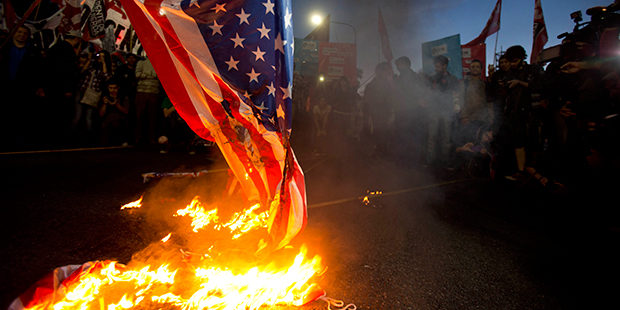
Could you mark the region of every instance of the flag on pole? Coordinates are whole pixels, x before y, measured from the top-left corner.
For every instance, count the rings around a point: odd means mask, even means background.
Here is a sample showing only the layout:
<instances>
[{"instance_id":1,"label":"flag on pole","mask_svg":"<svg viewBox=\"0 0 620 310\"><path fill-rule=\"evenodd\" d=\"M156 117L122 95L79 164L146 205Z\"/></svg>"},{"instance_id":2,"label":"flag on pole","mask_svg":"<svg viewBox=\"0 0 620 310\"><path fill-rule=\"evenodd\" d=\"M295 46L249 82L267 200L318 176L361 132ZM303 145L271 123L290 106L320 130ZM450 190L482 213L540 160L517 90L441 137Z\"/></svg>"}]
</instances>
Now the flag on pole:
<instances>
[{"instance_id":1,"label":"flag on pole","mask_svg":"<svg viewBox=\"0 0 620 310\"><path fill-rule=\"evenodd\" d=\"M283 247L305 226L307 217L305 188L303 173L290 147L289 138L291 127L292 104L293 44L292 9L290 0L247 0L243 1L189 0L121 0L123 6L168 95L178 112L193 130L203 138L216 142L249 201L257 201L270 210L269 230L274 246Z\"/></svg>"},{"instance_id":2,"label":"flag on pole","mask_svg":"<svg viewBox=\"0 0 620 310\"><path fill-rule=\"evenodd\" d=\"M378 10L378 30L380 37L381 46L383 55L388 62L391 63L393 58L392 50L390 44L388 35L384 20L382 14L380 7Z\"/></svg>"},{"instance_id":3,"label":"flag on pole","mask_svg":"<svg viewBox=\"0 0 620 310\"><path fill-rule=\"evenodd\" d=\"M532 49L530 57L530 63L534 63L537 61L539 53L542 51L544 46L548 40L548 36L545 23L542 9L541 4L541 0L535 0L535 7L533 29L533 42Z\"/></svg>"},{"instance_id":4,"label":"flag on pole","mask_svg":"<svg viewBox=\"0 0 620 310\"><path fill-rule=\"evenodd\" d=\"M491 35L499 31L500 27L500 23L502 2L501 0L498 0L492 13L485 27L482 31L479 36L474 39L463 46L471 46L480 44L485 43L486 38Z\"/></svg>"}]
</instances>

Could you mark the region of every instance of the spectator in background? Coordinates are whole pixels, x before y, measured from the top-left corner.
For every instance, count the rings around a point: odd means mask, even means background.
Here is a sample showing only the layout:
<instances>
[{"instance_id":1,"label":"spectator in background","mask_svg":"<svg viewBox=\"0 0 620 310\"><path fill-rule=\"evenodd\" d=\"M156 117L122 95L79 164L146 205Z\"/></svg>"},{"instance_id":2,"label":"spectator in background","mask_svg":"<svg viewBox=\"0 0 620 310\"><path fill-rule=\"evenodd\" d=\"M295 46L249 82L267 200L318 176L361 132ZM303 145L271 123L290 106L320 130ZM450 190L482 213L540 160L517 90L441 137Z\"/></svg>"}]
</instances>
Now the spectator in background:
<instances>
[{"instance_id":1,"label":"spectator in background","mask_svg":"<svg viewBox=\"0 0 620 310\"><path fill-rule=\"evenodd\" d=\"M136 65L138 61L138 56L134 54L128 54L126 57L126 61L118 67L114 74L114 79L119 83L120 93L120 97L127 97L129 107L128 118L129 142L134 142L134 134L136 129L135 125L136 115L135 102L137 82L136 75Z\"/></svg>"},{"instance_id":2,"label":"spectator in background","mask_svg":"<svg viewBox=\"0 0 620 310\"><path fill-rule=\"evenodd\" d=\"M507 82L509 77L510 65L504 54L499 59L499 69L495 70L493 67L489 72L487 87L487 99L491 102L493 113L492 117L493 123L491 128L495 133L499 128L505 106L506 98L508 90Z\"/></svg>"},{"instance_id":3,"label":"spectator in background","mask_svg":"<svg viewBox=\"0 0 620 310\"><path fill-rule=\"evenodd\" d=\"M173 148L183 148L191 155L195 154L196 150L195 147L195 143L198 139L198 137L180 116L173 105L168 96L164 92L164 97L161 104L163 115L162 130L161 135L158 139L158 143L160 144L160 154L168 153Z\"/></svg>"},{"instance_id":4,"label":"spectator in background","mask_svg":"<svg viewBox=\"0 0 620 310\"><path fill-rule=\"evenodd\" d=\"M53 141L55 144L67 142L70 135L71 122L75 104L74 99L78 85L79 80L78 55L81 50L82 45L81 32L73 30L63 34L64 39L59 41L51 47L48 54L50 67L48 88L46 92L49 95L52 113L48 116L53 122L49 129L54 138Z\"/></svg>"},{"instance_id":5,"label":"spectator in background","mask_svg":"<svg viewBox=\"0 0 620 310\"><path fill-rule=\"evenodd\" d=\"M521 46L512 46L506 50L505 55L510 64L511 68L506 84L508 88L506 98L506 104L500 129L501 133L501 138L505 144L508 151L514 152L514 161L515 165L508 167L506 178L510 180L522 180L524 177L524 173L526 165L528 140L531 137L528 132L528 126L530 125L532 114L532 95L540 83L541 71L536 67L525 63L526 54L525 49ZM514 174L509 174L511 170ZM507 155L505 159L510 158Z\"/></svg>"},{"instance_id":6,"label":"spectator in background","mask_svg":"<svg viewBox=\"0 0 620 310\"><path fill-rule=\"evenodd\" d=\"M136 75L137 83L135 103L136 109L136 120L135 143L141 145L154 145L156 141L158 118L161 112L160 101L160 84L155 71L149 59L147 58L138 62L136 68Z\"/></svg>"},{"instance_id":7,"label":"spectator in background","mask_svg":"<svg viewBox=\"0 0 620 310\"><path fill-rule=\"evenodd\" d=\"M75 105L74 116L72 122L72 131L77 134L78 142L95 143L95 137L94 124L97 110L99 106L102 94L102 89L111 75L111 61L109 53L103 50L93 56L95 57L89 61L88 68L82 73L80 84L80 92L81 96ZM80 136L80 125L83 126L85 136Z\"/></svg>"},{"instance_id":8,"label":"spectator in background","mask_svg":"<svg viewBox=\"0 0 620 310\"><path fill-rule=\"evenodd\" d=\"M330 97L330 104L332 107L331 120L330 139L333 145L339 147L334 150L343 151L350 146L349 144L352 140L355 111L356 105L355 90L344 75L337 80L334 81Z\"/></svg>"},{"instance_id":9,"label":"spectator in background","mask_svg":"<svg viewBox=\"0 0 620 310\"><path fill-rule=\"evenodd\" d=\"M328 104L326 97L323 95L318 98L318 104L313 106L314 137L315 152L322 153L326 152L326 147L329 137L328 133L330 118L332 114L333 110L332 106Z\"/></svg>"},{"instance_id":10,"label":"spectator in background","mask_svg":"<svg viewBox=\"0 0 620 310\"><path fill-rule=\"evenodd\" d=\"M423 78L411 69L411 62L408 57L403 56L395 60L396 67L399 73L395 80L395 84L399 91L399 99L396 105L396 123L397 145L399 145L399 153L403 155L399 158L406 163L414 164L420 164L422 161L422 155L423 143L426 133L426 122L427 116L426 108L423 104L423 97L427 95L424 86Z\"/></svg>"},{"instance_id":11,"label":"spectator in background","mask_svg":"<svg viewBox=\"0 0 620 310\"><path fill-rule=\"evenodd\" d=\"M450 163L451 149L451 140L452 122L455 114L460 108L458 98L459 83L456 77L450 74L447 69L449 62L447 56L439 55L434 58L434 62L435 74L430 77L430 84L433 98L429 104L428 135L427 139L426 160L427 165L438 167L449 167Z\"/></svg>"},{"instance_id":12,"label":"spectator in background","mask_svg":"<svg viewBox=\"0 0 620 310\"><path fill-rule=\"evenodd\" d=\"M365 120L370 139L369 143L372 151L372 156L383 156L388 154L388 142L393 133L393 129L394 105L397 100L393 78L393 74L390 63L382 62L377 65L375 69L375 75L371 82L365 88L363 100L363 108Z\"/></svg>"},{"instance_id":13,"label":"spectator in background","mask_svg":"<svg viewBox=\"0 0 620 310\"><path fill-rule=\"evenodd\" d=\"M15 31L11 39L0 51L0 92L5 98L2 103L2 116L0 128L3 144L2 148L13 149L24 146L28 138L34 138L36 131L30 133L28 129L40 129L36 123L38 112L32 111L35 103L39 102L36 97L40 98L45 96L43 76L38 70L43 65L40 51L30 43L30 29L24 26L20 26ZM34 119L36 124L31 124Z\"/></svg>"},{"instance_id":14,"label":"spectator in background","mask_svg":"<svg viewBox=\"0 0 620 310\"><path fill-rule=\"evenodd\" d=\"M107 83L106 88L99 107L99 115L101 119L101 141L102 145L127 145L127 117L129 105L128 98L122 95L118 81L112 79Z\"/></svg>"},{"instance_id":15,"label":"spectator in background","mask_svg":"<svg viewBox=\"0 0 620 310\"><path fill-rule=\"evenodd\" d=\"M463 93L464 97L463 106L460 112L460 124L459 137L455 137L457 145L461 145L466 141L472 141L480 128L489 126L492 122L492 107L487 100L486 91L486 85L482 78L482 62L476 59L471 62L470 69L470 73L463 79Z\"/></svg>"}]
</instances>

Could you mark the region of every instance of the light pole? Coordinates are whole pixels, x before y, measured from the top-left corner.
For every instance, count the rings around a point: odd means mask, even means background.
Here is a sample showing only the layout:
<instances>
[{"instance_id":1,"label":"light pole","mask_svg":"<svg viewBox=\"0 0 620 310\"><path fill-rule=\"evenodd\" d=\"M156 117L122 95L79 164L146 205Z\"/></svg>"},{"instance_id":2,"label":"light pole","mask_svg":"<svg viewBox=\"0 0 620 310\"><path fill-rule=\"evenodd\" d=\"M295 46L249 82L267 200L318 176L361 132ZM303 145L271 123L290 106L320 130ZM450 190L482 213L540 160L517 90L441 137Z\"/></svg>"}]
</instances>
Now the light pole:
<instances>
[{"instance_id":1,"label":"light pole","mask_svg":"<svg viewBox=\"0 0 620 310\"><path fill-rule=\"evenodd\" d=\"M354 38L353 42L356 46L357 48L357 35L356 28L352 25L347 23L336 21L330 20L330 23L344 25L350 27L353 31ZM309 18L311 19L311 23L317 26L321 24L323 22L324 18L319 14L314 14Z\"/></svg>"}]
</instances>

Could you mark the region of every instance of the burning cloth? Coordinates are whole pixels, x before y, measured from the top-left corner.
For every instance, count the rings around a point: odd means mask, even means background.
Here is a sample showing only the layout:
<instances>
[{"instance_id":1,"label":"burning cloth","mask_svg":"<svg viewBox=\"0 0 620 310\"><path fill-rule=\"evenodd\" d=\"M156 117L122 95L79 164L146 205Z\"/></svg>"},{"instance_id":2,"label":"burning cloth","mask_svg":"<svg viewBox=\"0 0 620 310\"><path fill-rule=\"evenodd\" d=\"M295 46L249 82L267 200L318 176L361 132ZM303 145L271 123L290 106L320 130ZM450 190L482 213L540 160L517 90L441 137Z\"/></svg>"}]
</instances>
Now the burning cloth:
<instances>
[{"instance_id":1,"label":"burning cloth","mask_svg":"<svg viewBox=\"0 0 620 310\"><path fill-rule=\"evenodd\" d=\"M251 208L234 214L202 205L198 198L194 200L185 209L179 210L173 216L191 218L192 229L185 234L199 233L228 234L232 240L248 238L258 242L239 242L257 245L252 250L267 252L287 251L287 244L305 227L307 216L304 176L290 146L292 103L293 36L291 0L250 0L242 1L186 0L120 0L166 92L179 114L198 135L217 144L238 181ZM185 252L168 236L140 253L143 259L133 260L127 265L109 261L97 261L58 268L15 301L10 309L80 308L159 308L163 305L188 309L257 309L264 306L301 305L324 295L323 291L309 280L325 271L318 256L306 260L304 247L295 255L278 255L279 260L265 262L265 256L258 257L238 255L234 260L244 262L233 267L220 264L227 260L212 247L202 248L199 254ZM252 231L265 231L259 238ZM155 256L161 261L151 263Z\"/></svg>"}]
</instances>

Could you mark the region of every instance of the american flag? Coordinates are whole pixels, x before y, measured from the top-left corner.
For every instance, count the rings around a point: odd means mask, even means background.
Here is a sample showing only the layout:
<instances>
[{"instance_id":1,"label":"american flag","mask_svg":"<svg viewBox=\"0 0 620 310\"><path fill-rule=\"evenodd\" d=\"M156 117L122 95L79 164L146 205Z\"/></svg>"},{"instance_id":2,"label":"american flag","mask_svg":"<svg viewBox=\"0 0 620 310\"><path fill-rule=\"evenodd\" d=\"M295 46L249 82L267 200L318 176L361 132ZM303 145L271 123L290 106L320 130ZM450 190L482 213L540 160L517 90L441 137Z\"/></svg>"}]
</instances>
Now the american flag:
<instances>
[{"instance_id":1,"label":"american flag","mask_svg":"<svg viewBox=\"0 0 620 310\"><path fill-rule=\"evenodd\" d=\"M123 6L168 95L178 112L193 130L202 137L216 142L249 200L257 201L270 210L270 233L278 248L286 245L305 225L307 217L305 188L303 173L288 143L291 129L293 58L293 32L291 2L286 0L122 0Z\"/></svg>"}]
</instances>

